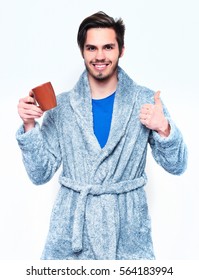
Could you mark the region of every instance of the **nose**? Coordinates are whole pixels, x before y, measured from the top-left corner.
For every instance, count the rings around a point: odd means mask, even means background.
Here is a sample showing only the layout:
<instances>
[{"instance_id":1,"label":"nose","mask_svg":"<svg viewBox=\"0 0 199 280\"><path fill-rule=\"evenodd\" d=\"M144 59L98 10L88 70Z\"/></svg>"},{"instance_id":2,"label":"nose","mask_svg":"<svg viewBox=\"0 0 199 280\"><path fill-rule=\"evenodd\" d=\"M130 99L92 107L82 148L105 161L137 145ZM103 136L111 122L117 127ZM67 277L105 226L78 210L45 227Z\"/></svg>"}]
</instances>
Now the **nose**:
<instances>
[{"instance_id":1,"label":"nose","mask_svg":"<svg viewBox=\"0 0 199 280\"><path fill-rule=\"evenodd\" d=\"M105 55L103 50L98 49L96 53L96 60L104 60L105 59Z\"/></svg>"}]
</instances>

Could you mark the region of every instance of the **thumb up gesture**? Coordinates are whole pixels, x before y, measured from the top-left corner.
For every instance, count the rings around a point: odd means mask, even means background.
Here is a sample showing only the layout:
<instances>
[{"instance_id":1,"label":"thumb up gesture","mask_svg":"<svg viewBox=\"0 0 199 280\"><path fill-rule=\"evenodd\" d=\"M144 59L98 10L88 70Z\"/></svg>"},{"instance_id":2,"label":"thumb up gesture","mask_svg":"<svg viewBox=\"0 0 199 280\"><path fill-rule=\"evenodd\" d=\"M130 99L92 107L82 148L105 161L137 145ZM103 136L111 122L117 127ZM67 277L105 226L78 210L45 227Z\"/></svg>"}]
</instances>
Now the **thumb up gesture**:
<instances>
[{"instance_id":1,"label":"thumb up gesture","mask_svg":"<svg viewBox=\"0 0 199 280\"><path fill-rule=\"evenodd\" d=\"M168 122L164 115L162 103L160 99L160 91L157 91L154 95L154 104L144 104L141 108L139 118L140 118L140 122L148 128L152 130L154 130L158 133L163 137L167 137L170 133L170 127Z\"/></svg>"}]
</instances>

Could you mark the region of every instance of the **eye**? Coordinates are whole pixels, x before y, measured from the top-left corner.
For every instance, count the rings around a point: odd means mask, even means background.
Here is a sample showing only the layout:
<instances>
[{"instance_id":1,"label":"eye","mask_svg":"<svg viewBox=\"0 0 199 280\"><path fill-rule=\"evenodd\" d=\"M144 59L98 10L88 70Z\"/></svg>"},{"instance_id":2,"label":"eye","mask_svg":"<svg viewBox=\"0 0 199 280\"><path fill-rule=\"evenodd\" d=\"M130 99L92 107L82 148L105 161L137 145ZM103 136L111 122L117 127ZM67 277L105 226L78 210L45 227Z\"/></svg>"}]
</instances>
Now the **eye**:
<instances>
[{"instance_id":1,"label":"eye","mask_svg":"<svg viewBox=\"0 0 199 280\"><path fill-rule=\"evenodd\" d=\"M111 44L109 44L105 46L105 49L108 50L112 50L113 49L113 45Z\"/></svg>"},{"instance_id":2,"label":"eye","mask_svg":"<svg viewBox=\"0 0 199 280\"><path fill-rule=\"evenodd\" d=\"M96 49L96 47L94 46L88 46L87 45L86 50L91 51L95 51Z\"/></svg>"}]
</instances>

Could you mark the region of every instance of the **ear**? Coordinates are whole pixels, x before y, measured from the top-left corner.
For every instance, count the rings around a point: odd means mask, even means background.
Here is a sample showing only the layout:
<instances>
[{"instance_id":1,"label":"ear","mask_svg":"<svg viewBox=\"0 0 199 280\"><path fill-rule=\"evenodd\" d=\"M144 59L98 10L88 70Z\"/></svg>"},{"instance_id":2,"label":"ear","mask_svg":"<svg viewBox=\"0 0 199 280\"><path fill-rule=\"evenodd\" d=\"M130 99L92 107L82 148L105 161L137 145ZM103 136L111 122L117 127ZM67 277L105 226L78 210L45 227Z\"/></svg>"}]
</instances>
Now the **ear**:
<instances>
[{"instance_id":1,"label":"ear","mask_svg":"<svg viewBox=\"0 0 199 280\"><path fill-rule=\"evenodd\" d=\"M123 45L122 50L120 55L120 59L124 54L125 48Z\"/></svg>"}]
</instances>

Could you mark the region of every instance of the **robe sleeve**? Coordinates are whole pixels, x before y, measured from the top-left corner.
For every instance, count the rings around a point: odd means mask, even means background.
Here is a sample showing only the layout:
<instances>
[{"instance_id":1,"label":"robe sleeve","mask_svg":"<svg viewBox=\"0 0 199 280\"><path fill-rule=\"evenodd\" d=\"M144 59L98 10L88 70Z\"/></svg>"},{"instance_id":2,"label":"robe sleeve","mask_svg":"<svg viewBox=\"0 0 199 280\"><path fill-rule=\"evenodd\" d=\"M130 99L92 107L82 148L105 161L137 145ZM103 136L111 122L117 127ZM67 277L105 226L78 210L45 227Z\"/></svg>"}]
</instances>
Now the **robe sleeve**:
<instances>
[{"instance_id":1,"label":"robe sleeve","mask_svg":"<svg viewBox=\"0 0 199 280\"><path fill-rule=\"evenodd\" d=\"M61 163L61 152L59 144L59 139L56 127L53 119L47 111L44 117L42 128L37 122L33 129L25 133L22 125L18 130L16 136L17 141L22 153L23 162L29 177L34 184L39 185L43 184L49 181L52 177L59 167Z\"/></svg>"},{"instance_id":2,"label":"robe sleeve","mask_svg":"<svg viewBox=\"0 0 199 280\"><path fill-rule=\"evenodd\" d=\"M168 172L175 175L179 175L183 173L186 169L187 165L187 148L180 131L170 117L168 112L166 108L164 106L164 112L167 119L171 127L170 134L168 137L161 137L157 132L153 131L150 132L149 141L152 150L152 154L157 163L161 166Z\"/></svg>"}]
</instances>

